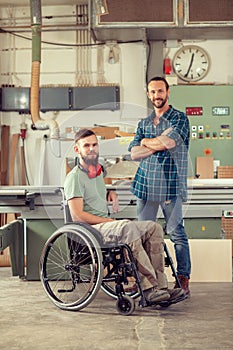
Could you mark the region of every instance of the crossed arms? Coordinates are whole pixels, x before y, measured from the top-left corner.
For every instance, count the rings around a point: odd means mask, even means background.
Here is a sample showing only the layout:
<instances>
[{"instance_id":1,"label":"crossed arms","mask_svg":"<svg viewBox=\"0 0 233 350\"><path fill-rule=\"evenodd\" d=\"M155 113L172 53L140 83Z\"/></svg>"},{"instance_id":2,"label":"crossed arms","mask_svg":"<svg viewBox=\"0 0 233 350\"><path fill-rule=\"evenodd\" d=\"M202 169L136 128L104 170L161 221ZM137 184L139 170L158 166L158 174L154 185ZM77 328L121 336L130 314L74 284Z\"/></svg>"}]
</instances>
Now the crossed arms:
<instances>
[{"instance_id":1,"label":"crossed arms","mask_svg":"<svg viewBox=\"0 0 233 350\"><path fill-rule=\"evenodd\" d=\"M141 140L141 142L140 146L136 146L132 147L131 152L131 159L133 160L137 160L141 158L145 158L151 155L156 152L165 150L166 149L171 149L175 147L176 146L176 142L174 140L167 136L167 134L172 130L171 126L170 128L166 129L161 135L155 138L145 138Z\"/></svg>"}]
</instances>

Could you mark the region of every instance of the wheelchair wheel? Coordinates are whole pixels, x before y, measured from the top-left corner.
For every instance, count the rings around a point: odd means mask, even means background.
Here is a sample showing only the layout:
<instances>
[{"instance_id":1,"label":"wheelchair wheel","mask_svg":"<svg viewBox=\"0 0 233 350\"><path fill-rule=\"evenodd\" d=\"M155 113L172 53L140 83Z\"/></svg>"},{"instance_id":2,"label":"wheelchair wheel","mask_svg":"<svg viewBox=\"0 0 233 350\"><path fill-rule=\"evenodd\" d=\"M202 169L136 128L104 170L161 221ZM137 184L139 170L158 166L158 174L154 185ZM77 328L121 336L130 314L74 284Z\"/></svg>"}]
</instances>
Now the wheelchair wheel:
<instances>
[{"instance_id":1,"label":"wheelchair wheel","mask_svg":"<svg viewBox=\"0 0 233 350\"><path fill-rule=\"evenodd\" d=\"M54 304L61 309L75 311L80 310L88 305L94 298L100 288L103 276L102 253L98 242L94 235L88 231L88 229L78 224L72 224L64 226L56 231L46 242L41 255L40 262L40 276L42 284L47 295Z\"/></svg>"},{"instance_id":2,"label":"wheelchair wheel","mask_svg":"<svg viewBox=\"0 0 233 350\"><path fill-rule=\"evenodd\" d=\"M122 298L118 299L116 303L116 307L118 311L121 315L129 315L133 313L135 309L135 301L130 297L126 295L125 294Z\"/></svg>"}]
</instances>

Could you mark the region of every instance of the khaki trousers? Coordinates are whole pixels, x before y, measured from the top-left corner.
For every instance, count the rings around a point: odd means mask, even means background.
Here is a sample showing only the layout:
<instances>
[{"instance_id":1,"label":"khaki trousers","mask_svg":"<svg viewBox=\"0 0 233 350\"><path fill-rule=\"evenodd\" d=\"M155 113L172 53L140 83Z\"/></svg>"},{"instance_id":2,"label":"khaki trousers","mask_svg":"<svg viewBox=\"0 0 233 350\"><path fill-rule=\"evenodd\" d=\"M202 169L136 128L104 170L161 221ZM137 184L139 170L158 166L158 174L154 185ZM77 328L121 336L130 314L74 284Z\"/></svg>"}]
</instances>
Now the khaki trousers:
<instances>
[{"instance_id":1,"label":"khaki trousers","mask_svg":"<svg viewBox=\"0 0 233 350\"><path fill-rule=\"evenodd\" d=\"M117 221L107 222L99 224L93 225L102 235L105 243L123 243L128 244L132 251L140 277L142 288L144 290L154 287L158 287L159 289L166 288L168 285L166 275L164 272L164 249L163 230L160 225L152 221L141 221L119 220Z\"/></svg>"}]
</instances>

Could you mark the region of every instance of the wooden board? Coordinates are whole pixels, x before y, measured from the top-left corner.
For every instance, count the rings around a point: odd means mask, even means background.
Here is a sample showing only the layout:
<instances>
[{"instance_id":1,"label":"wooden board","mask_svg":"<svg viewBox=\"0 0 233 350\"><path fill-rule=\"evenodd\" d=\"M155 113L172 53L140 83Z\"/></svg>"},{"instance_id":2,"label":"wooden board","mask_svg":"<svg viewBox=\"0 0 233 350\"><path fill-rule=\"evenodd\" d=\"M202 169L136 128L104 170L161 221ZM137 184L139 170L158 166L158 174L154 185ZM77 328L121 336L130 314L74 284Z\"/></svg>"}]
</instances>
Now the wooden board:
<instances>
[{"instance_id":1,"label":"wooden board","mask_svg":"<svg viewBox=\"0 0 233 350\"><path fill-rule=\"evenodd\" d=\"M106 139L111 139L116 137L115 132L115 130L119 130L119 127L107 127L109 126L103 127L101 127L97 126L99 127L94 127L88 128L94 131L97 136L101 136L101 138Z\"/></svg>"},{"instance_id":2,"label":"wooden board","mask_svg":"<svg viewBox=\"0 0 233 350\"><path fill-rule=\"evenodd\" d=\"M9 184L10 186L14 185L14 177L15 165L15 161L18 145L20 135L18 134L14 134L12 135L11 146L10 159L9 176Z\"/></svg>"},{"instance_id":3,"label":"wooden board","mask_svg":"<svg viewBox=\"0 0 233 350\"><path fill-rule=\"evenodd\" d=\"M199 178L202 179L214 178L214 161L213 157L196 157L196 174L199 175Z\"/></svg>"},{"instance_id":4,"label":"wooden board","mask_svg":"<svg viewBox=\"0 0 233 350\"><path fill-rule=\"evenodd\" d=\"M228 282L232 283L232 243L230 239L190 239L189 241L192 266L191 278L190 281L193 282ZM165 239L168 248L173 260L173 261L176 266L176 262L174 250L174 245L169 239ZM169 283L170 282L175 281L170 268L166 268L165 272L166 272Z\"/></svg>"},{"instance_id":5,"label":"wooden board","mask_svg":"<svg viewBox=\"0 0 233 350\"><path fill-rule=\"evenodd\" d=\"M0 164L1 170L1 177L0 181L1 185L6 185L8 184L7 177L8 164L9 154L9 142L10 130L10 126L2 125L1 128L1 160Z\"/></svg>"}]
</instances>

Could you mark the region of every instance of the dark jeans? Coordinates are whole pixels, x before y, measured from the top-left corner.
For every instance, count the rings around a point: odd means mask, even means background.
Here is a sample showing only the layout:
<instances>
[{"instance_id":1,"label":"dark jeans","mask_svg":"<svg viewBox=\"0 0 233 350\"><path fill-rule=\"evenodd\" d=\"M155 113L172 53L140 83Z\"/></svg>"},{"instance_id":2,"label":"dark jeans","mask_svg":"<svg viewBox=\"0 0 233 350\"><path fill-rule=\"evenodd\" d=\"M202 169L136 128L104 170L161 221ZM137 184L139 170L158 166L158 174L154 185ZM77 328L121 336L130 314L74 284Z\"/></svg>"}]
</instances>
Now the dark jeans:
<instances>
[{"instance_id":1,"label":"dark jeans","mask_svg":"<svg viewBox=\"0 0 233 350\"><path fill-rule=\"evenodd\" d=\"M186 277L190 278L191 266L189 246L187 235L185 231L183 223L182 208L182 201L180 197L177 197L169 201L163 202L156 202L137 199L137 208L138 220L142 221L147 220L152 220L156 222L158 210L160 205L166 222L166 230L170 237L170 239L174 244L175 251L177 263L177 274L186 276Z\"/></svg>"}]
</instances>

